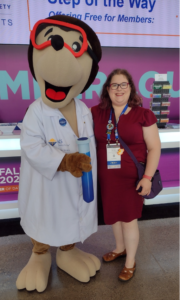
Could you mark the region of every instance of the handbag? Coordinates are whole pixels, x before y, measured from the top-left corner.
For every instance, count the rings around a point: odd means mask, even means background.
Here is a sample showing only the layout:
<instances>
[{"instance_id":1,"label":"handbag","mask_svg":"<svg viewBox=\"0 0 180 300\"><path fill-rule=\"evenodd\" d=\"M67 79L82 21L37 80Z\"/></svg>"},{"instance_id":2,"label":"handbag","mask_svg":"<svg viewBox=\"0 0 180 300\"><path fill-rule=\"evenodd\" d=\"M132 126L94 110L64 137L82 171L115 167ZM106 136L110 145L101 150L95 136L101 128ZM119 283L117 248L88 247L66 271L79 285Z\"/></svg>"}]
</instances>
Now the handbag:
<instances>
[{"instance_id":1,"label":"handbag","mask_svg":"<svg viewBox=\"0 0 180 300\"><path fill-rule=\"evenodd\" d=\"M162 182L159 170L156 170L155 174L154 175L151 180L152 183L151 190L150 194L148 196L146 195L142 197L146 199L151 199L157 196L163 188L162 183ZM136 185L137 186L139 182L142 178L145 172L146 165L137 161L137 160L132 152L126 144L121 138L119 134L119 140L123 147L130 156L134 162L137 168L138 175L139 179L137 180ZM141 192L142 188L141 186L137 191L137 192Z\"/></svg>"}]
</instances>

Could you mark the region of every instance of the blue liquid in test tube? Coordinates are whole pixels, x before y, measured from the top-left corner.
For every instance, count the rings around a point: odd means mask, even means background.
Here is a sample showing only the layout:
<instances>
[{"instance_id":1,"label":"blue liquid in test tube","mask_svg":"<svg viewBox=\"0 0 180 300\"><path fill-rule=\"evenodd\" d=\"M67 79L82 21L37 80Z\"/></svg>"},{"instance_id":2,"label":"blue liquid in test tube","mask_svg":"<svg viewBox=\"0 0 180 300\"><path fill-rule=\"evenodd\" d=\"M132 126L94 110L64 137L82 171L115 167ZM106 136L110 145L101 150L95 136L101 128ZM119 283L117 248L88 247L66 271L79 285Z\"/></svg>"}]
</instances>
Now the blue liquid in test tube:
<instances>
[{"instance_id":1,"label":"blue liquid in test tube","mask_svg":"<svg viewBox=\"0 0 180 300\"><path fill-rule=\"evenodd\" d=\"M82 180L83 198L87 203L88 203L94 200L94 191L93 186L92 171L88 171L90 172L83 172ZM79 138L77 141L79 152L85 154L90 157L89 140L87 137L81 137L83 138Z\"/></svg>"}]
</instances>

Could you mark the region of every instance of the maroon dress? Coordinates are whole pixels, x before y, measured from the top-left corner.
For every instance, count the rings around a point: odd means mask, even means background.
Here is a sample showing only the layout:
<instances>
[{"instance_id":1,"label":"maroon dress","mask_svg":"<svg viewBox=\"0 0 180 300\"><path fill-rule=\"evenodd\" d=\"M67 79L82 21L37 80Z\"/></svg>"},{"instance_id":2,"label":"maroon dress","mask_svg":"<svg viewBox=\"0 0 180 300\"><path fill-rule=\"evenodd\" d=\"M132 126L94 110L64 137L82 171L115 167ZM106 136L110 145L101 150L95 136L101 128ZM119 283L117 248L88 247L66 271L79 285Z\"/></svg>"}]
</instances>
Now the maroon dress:
<instances>
[{"instance_id":1,"label":"maroon dress","mask_svg":"<svg viewBox=\"0 0 180 300\"><path fill-rule=\"evenodd\" d=\"M94 122L94 130L97 146L98 177L100 185L104 216L104 220L106 224L113 224L119 221L128 222L141 217L143 202L144 199L137 193L135 184L138 178L137 169L131 158L125 150L121 157L121 168L117 169L107 169L107 158L106 147L107 141L106 126L107 126L110 114L110 109L101 110L100 105L98 105L91 108ZM121 137L131 150L139 162L146 162L147 154L147 148L143 138L143 134L142 127L150 126L158 121L151 110L140 107L133 107L127 114L120 117L118 124L118 130ZM115 143L114 128L111 134L111 143ZM114 113L112 116L112 122L114 125Z\"/></svg>"}]
</instances>

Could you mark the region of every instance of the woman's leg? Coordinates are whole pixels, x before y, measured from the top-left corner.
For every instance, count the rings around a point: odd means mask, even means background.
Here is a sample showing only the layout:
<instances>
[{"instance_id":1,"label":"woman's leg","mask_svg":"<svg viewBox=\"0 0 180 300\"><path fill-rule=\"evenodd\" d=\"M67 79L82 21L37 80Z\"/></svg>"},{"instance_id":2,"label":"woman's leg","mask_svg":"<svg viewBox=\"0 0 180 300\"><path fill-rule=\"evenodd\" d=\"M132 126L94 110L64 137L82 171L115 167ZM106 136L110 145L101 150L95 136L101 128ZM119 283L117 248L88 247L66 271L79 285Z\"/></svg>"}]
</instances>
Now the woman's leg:
<instances>
[{"instance_id":1,"label":"woman's leg","mask_svg":"<svg viewBox=\"0 0 180 300\"><path fill-rule=\"evenodd\" d=\"M126 250L127 255L125 264L126 268L131 268L134 266L135 258L136 253L139 242L139 231L137 219L127 223L123 222L122 223L122 227L124 242Z\"/></svg>"},{"instance_id":2,"label":"woman's leg","mask_svg":"<svg viewBox=\"0 0 180 300\"><path fill-rule=\"evenodd\" d=\"M112 225L112 227L116 243L116 247L113 251L113 252L118 253L123 252L125 250L125 246L124 242L123 233L122 222L116 222L116 223Z\"/></svg>"}]
</instances>

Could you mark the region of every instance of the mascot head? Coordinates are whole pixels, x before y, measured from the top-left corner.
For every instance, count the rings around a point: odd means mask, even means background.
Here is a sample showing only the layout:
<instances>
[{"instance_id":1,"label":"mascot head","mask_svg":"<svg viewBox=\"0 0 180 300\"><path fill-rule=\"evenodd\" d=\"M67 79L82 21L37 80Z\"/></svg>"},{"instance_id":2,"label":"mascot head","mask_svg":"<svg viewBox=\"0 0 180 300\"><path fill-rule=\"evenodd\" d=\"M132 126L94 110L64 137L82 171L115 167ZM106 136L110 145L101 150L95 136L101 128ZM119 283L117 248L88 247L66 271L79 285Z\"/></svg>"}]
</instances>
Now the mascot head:
<instances>
[{"instance_id":1,"label":"mascot head","mask_svg":"<svg viewBox=\"0 0 180 300\"><path fill-rule=\"evenodd\" d=\"M41 96L44 103L52 108L64 108L75 97L86 90L94 80L98 71L98 63L101 58L101 47L98 38L93 30L86 24L80 20L72 17L61 15L57 15L37 22L31 32L30 41L28 52L29 67L33 76L40 86Z\"/></svg>"}]
</instances>

